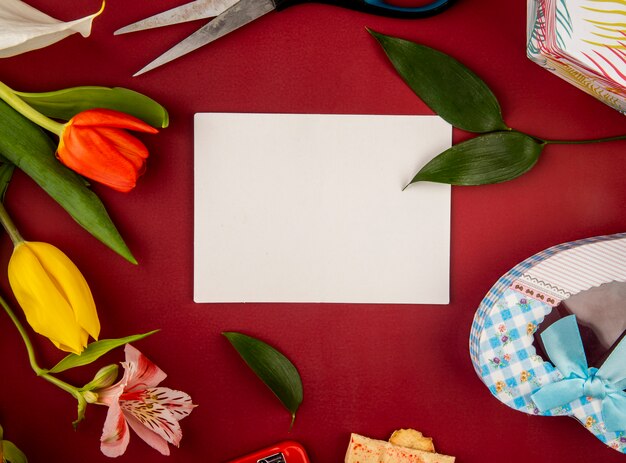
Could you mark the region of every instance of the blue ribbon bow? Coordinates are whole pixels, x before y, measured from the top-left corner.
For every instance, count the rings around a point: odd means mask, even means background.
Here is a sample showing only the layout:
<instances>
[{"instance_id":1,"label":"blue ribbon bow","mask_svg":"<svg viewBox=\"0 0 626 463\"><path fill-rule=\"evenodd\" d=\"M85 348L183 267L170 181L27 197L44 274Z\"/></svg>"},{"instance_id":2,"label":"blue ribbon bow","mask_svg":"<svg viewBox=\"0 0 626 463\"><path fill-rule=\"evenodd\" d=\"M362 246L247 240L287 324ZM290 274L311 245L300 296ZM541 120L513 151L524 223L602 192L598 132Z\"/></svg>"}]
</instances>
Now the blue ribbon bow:
<instances>
[{"instance_id":1,"label":"blue ribbon bow","mask_svg":"<svg viewBox=\"0 0 626 463\"><path fill-rule=\"evenodd\" d=\"M575 316L571 315L557 321L544 331L541 336L547 353L551 361L563 376L562 380L544 385L536 392L531 397L540 411L545 411L568 404L582 397L592 397L602 400L602 415L607 431L614 432L626 430L626 364L626 337L619 343L600 368L589 368Z\"/></svg>"}]
</instances>

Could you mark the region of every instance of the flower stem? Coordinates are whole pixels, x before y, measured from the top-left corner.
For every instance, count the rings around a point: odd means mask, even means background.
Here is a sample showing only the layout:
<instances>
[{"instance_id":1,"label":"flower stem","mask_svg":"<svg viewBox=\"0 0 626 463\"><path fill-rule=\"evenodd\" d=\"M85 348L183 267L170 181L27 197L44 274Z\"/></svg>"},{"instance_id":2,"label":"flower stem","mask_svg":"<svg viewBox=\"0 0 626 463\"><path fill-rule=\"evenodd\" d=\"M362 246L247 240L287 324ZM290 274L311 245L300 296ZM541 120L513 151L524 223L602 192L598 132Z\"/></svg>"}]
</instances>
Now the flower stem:
<instances>
[{"instance_id":1,"label":"flower stem","mask_svg":"<svg viewBox=\"0 0 626 463\"><path fill-rule=\"evenodd\" d=\"M49 374L46 370L40 367L37 363L33 345L24 327L19 320L4 298L0 294L0 304L14 324L21 336L26 348L31 368L39 376L75 397L79 402L84 401L82 394L79 389Z\"/></svg>"},{"instance_id":2,"label":"flower stem","mask_svg":"<svg viewBox=\"0 0 626 463\"><path fill-rule=\"evenodd\" d=\"M12 241L15 246L24 241L18 230L5 208L2 202L0 200L0 222L8 234Z\"/></svg>"},{"instance_id":3,"label":"flower stem","mask_svg":"<svg viewBox=\"0 0 626 463\"><path fill-rule=\"evenodd\" d=\"M0 304L3 308L16 327L21 336L26 348L28 354L29 360L31 367L39 377L46 371L39 367L37 363L33 346L27 333L23 326L4 298L0 295Z\"/></svg>"},{"instance_id":4,"label":"flower stem","mask_svg":"<svg viewBox=\"0 0 626 463\"><path fill-rule=\"evenodd\" d=\"M609 137L596 139L578 140L574 141L568 140L545 140L541 139L544 143L549 144L587 144L609 142L622 140L626 140L626 135L621 135L619 136Z\"/></svg>"},{"instance_id":5,"label":"flower stem","mask_svg":"<svg viewBox=\"0 0 626 463\"><path fill-rule=\"evenodd\" d=\"M59 136L61 135L64 125L47 117L33 108L16 95L14 91L3 83L0 81L0 98L8 104L14 109L28 119L47 130Z\"/></svg>"},{"instance_id":6,"label":"flower stem","mask_svg":"<svg viewBox=\"0 0 626 463\"><path fill-rule=\"evenodd\" d=\"M38 376L40 376L49 382L55 385L61 389L69 393L77 399L82 396L81 392L75 387L47 373L43 373Z\"/></svg>"}]
</instances>

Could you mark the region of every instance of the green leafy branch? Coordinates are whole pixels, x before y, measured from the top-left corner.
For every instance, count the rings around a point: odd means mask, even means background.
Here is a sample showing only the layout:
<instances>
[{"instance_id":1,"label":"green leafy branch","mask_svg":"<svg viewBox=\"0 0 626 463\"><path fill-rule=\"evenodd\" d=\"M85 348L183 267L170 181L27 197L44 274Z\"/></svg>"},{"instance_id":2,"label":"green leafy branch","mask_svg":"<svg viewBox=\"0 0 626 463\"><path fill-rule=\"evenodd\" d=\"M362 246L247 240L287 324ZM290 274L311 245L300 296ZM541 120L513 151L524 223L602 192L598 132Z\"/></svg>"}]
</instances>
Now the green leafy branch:
<instances>
[{"instance_id":1,"label":"green leafy branch","mask_svg":"<svg viewBox=\"0 0 626 463\"><path fill-rule=\"evenodd\" d=\"M454 127L481 135L456 145L441 153L430 161L414 176L409 185L421 181L428 181L456 185L478 185L505 182L518 177L530 170L537 162L545 147L550 144L579 144L626 140L626 135L599 139L574 141L562 140L547 140L510 128L503 120L499 102L491 90L475 73L453 58L437 50L409 41L368 30L382 47L395 69L412 90L435 112Z\"/></svg>"}]
</instances>

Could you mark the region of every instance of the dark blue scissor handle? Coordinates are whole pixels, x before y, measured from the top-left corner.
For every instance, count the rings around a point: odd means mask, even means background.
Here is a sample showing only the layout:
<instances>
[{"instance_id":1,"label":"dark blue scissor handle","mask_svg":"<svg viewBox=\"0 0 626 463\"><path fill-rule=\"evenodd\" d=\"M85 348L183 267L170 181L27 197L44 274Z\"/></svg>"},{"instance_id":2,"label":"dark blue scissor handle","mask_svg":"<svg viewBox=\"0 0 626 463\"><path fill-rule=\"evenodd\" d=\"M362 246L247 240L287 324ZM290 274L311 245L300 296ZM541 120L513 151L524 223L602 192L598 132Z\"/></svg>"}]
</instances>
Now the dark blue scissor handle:
<instances>
[{"instance_id":1,"label":"dark blue scissor handle","mask_svg":"<svg viewBox=\"0 0 626 463\"><path fill-rule=\"evenodd\" d=\"M278 10L297 4L313 2L329 4L376 15L383 16L412 19L430 16L440 13L453 3L456 0L436 0L426 5L411 7L405 7L388 4L383 0L275 0L275 5Z\"/></svg>"}]
</instances>

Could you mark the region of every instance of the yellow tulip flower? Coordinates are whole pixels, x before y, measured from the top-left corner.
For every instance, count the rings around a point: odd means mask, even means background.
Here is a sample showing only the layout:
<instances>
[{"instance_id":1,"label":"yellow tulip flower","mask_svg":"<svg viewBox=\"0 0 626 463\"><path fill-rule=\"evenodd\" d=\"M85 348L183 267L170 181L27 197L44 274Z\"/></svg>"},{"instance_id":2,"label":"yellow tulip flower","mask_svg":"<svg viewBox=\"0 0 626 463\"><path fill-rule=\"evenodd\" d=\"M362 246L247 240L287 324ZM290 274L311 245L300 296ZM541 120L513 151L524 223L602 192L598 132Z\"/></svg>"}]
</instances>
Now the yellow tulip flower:
<instances>
[{"instance_id":1,"label":"yellow tulip flower","mask_svg":"<svg viewBox=\"0 0 626 463\"><path fill-rule=\"evenodd\" d=\"M8 267L9 282L17 300L24 312L28 322L36 332L50 339L56 347L64 351L80 354L87 345L89 336L97 340L100 330L100 326L93 297L86 281L77 267L63 252L49 243L22 241L16 243Z\"/></svg>"}]
</instances>

